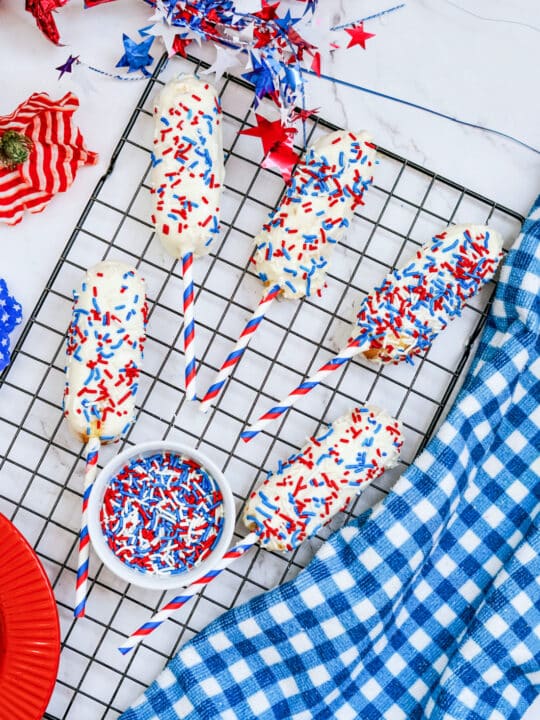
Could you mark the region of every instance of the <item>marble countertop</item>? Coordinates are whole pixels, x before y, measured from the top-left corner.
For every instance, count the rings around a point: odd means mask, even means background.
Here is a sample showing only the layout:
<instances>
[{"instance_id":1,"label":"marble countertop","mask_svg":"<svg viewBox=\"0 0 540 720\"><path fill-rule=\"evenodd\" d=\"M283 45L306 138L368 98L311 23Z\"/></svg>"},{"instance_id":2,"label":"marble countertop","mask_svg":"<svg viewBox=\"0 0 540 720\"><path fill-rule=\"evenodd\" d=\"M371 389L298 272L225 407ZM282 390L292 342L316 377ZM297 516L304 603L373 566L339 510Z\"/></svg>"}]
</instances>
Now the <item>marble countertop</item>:
<instances>
[{"instance_id":1,"label":"marble countertop","mask_svg":"<svg viewBox=\"0 0 540 720\"><path fill-rule=\"evenodd\" d=\"M476 124L492 127L540 149L540 100L531 87L532 69L540 65L540 22L534 0L406 0L406 8L373 21L365 28L376 35L364 50L357 48L323 54L322 69L328 75L422 105ZM122 0L83 12L81 2L70 2L56 16L65 47L54 47L36 29L21 0L0 0L0 55L4 70L0 114L8 114L32 92L45 91L56 98L71 90L80 98L81 107L75 116L90 149L100 153L98 165L82 169L68 194L55 198L42 214L28 216L16 227L0 225L1 273L29 316L96 183L108 165L111 154L141 92L142 82L119 82L82 68L58 80L57 66L62 64L72 52L86 63L112 72L122 52L122 31L135 38L138 28L148 24L149 8L143 1ZM540 189L540 155L498 135L469 128L368 93L312 77L308 82L307 107L319 107L321 116L340 125L370 130L377 143L525 215ZM362 0L342 0L331 3L323 1L310 36L324 47L329 41L328 26L364 17L393 4ZM530 720L540 712L538 704L527 716ZM333 13L325 13L323 5L332 6Z\"/></svg>"}]
</instances>

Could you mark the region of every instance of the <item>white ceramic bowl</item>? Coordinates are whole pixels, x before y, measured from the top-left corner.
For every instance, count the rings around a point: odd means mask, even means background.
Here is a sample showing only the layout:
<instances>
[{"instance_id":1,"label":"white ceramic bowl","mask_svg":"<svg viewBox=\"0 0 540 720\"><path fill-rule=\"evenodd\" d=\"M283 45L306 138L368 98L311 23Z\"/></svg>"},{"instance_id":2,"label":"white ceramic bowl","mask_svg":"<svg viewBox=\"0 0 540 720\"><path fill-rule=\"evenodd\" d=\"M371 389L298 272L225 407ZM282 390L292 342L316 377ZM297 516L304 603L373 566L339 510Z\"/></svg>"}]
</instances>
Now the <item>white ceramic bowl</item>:
<instances>
[{"instance_id":1,"label":"white ceramic bowl","mask_svg":"<svg viewBox=\"0 0 540 720\"><path fill-rule=\"evenodd\" d=\"M186 445L167 441L152 441L130 447L116 456L106 464L97 477L90 497L88 511L88 524L90 537L94 548L101 561L116 575L127 582L146 588L162 590L187 586L215 567L230 545L235 524L235 507L232 492L222 472L209 458L200 452ZM194 459L210 475L222 493L224 509L224 519L220 537L216 546L206 558L194 567L183 572L171 575L160 575L141 572L123 563L108 546L100 524L100 512L106 487L110 481L124 465L134 458L164 452L168 452Z\"/></svg>"}]
</instances>

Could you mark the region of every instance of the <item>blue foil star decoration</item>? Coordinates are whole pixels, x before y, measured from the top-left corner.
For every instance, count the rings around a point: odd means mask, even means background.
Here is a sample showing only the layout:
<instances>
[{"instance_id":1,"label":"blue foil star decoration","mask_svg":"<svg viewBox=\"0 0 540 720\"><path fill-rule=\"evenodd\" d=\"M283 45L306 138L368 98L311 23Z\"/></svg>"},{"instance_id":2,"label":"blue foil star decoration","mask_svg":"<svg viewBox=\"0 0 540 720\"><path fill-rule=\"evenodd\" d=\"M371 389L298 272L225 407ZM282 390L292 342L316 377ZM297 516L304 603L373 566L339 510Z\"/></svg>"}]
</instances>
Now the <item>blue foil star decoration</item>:
<instances>
[{"instance_id":1,"label":"blue foil star decoration","mask_svg":"<svg viewBox=\"0 0 540 720\"><path fill-rule=\"evenodd\" d=\"M260 61L251 53L251 61L253 69L251 71L241 74L245 79L254 84L257 103L261 99L266 96L274 98L276 91L274 84L273 75L270 67L262 60Z\"/></svg>"},{"instance_id":2,"label":"blue foil star decoration","mask_svg":"<svg viewBox=\"0 0 540 720\"><path fill-rule=\"evenodd\" d=\"M318 3L318 0L307 0L306 5L306 9L304 13L305 14L310 11L313 15L314 14Z\"/></svg>"},{"instance_id":3,"label":"blue foil star decoration","mask_svg":"<svg viewBox=\"0 0 540 720\"><path fill-rule=\"evenodd\" d=\"M293 18L291 15L290 10L288 10L285 16L274 21L276 25L278 25L283 32L287 33L290 28L291 28L301 20L301 17L297 18Z\"/></svg>"},{"instance_id":4,"label":"blue foil star decoration","mask_svg":"<svg viewBox=\"0 0 540 720\"><path fill-rule=\"evenodd\" d=\"M141 37L147 37L152 33L148 32L153 28L154 24L152 23L140 29L139 28L138 32Z\"/></svg>"},{"instance_id":5,"label":"blue foil star decoration","mask_svg":"<svg viewBox=\"0 0 540 720\"><path fill-rule=\"evenodd\" d=\"M148 53L154 40L153 36L146 37L141 43L137 43L132 40L124 33L123 36L123 43L125 52L115 67L128 67L128 73L140 70L145 76L150 76L150 73L146 70L146 66L151 65L153 61L153 57Z\"/></svg>"},{"instance_id":6,"label":"blue foil star decoration","mask_svg":"<svg viewBox=\"0 0 540 720\"><path fill-rule=\"evenodd\" d=\"M282 67L284 90L294 94L296 92L302 81L301 75L298 69L292 65L281 63L281 69Z\"/></svg>"},{"instance_id":7,"label":"blue foil star decoration","mask_svg":"<svg viewBox=\"0 0 540 720\"><path fill-rule=\"evenodd\" d=\"M73 56L70 54L68 58L64 64L55 68L56 70L60 71L59 79L66 73L72 73L73 65L79 63L79 56Z\"/></svg>"}]
</instances>

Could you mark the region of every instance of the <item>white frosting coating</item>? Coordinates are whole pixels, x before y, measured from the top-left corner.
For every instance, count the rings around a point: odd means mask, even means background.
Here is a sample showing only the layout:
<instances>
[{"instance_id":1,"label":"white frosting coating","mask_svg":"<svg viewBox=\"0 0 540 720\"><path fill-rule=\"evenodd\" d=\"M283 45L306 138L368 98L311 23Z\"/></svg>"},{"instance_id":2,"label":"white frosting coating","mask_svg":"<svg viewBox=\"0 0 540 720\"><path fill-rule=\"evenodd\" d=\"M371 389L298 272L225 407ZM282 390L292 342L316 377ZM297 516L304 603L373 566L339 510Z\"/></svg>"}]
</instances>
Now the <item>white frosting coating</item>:
<instances>
[{"instance_id":1,"label":"white frosting coating","mask_svg":"<svg viewBox=\"0 0 540 720\"><path fill-rule=\"evenodd\" d=\"M197 257L208 253L212 242L219 235L219 213L224 171L222 143L222 120L221 109L216 91L209 83L188 75L168 82L159 93L154 103L154 116L155 126L153 152L153 165L150 178L153 200L152 220L163 245L172 256L179 258L191 251Z\"/></svg>"},{"instance_id":2,"label":"white frosting coating","mask_svg":"<svg viewBox=\"0 0 540 720\"><path fill-rule=\"evenodd\" d=\"M402 443L401 424L385 412L373 407L364 407L355 409L333 422L319 437L310 439L300 452L279 465L249 497L243 512L243 520L247 527L258 534L260 543L269 550L285 551L294 549L305 539L312 536L338 512L344 508L350 500L386 469L396 465Z\"/></svg>"},{"instance_id":3,"label":"white frosting coating","mask_svg":"<svg viewBox=\"0 0 540 720\"><path fill-rule=\"evenodd\" d=\"M147 312L144 282L133 268L121 262L103 261L86 271L79 290L74 291L73 318L68 331L66 353L66 381L64 395L64 414L71 429L83 442L91 436L98 436L102 442L112 442L126 432L134 419L135 399L143 354Z\"/></svg>"},{"instance_id":4,"label":"white frosting coating","mask_svg":"<svg viewBox=\"0 0 540 720\"><path fill-rule=\"evenodd\" d=\"M336 131L322 137L316 142L296 169L279 206L270 216L269 220L255 239L256 250L253 259L259 278L269 286L280 285L284 298L293 299L320 293L325 283L325 275L333 247L343 236L350 223L355 209L363 204L362 195L372 182L375 162L375 150L370 136L365 132Z\"/></svg>"},{"instance_id":5,"label":"white frosting coating","mask_svg":"<svg viewBox=\"0 0 540 720\"><path fill-rule=\"evenodd\" d=\"M502 255L502 238L494 229L482 225L455 225L447 228L418 250L414 257L392 272L364 299L350 332L350 341L366 334L370 339L370 347L362 353L370 360L387 363L398 363L427 350L437 335L456 317L461 315L464 303L477 292L494 276Z\"/></svg>"}]
</instances>

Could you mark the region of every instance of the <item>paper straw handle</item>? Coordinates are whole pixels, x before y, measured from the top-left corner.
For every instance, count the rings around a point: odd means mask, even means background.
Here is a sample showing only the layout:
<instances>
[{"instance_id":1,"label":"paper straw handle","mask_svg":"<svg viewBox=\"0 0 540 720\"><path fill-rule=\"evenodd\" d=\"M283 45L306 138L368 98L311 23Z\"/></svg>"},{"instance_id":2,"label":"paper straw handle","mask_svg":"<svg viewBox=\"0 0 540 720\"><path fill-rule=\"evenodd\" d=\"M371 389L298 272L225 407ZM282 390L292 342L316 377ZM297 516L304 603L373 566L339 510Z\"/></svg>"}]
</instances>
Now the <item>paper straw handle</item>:
<instances>
[{"instance_id":1,"label":"paper straw handle","mask_svg":"<svg viewBox=\"0 0 540 720\"><path fill-rule=\"evenodd\" d=\"M183 292L183 302L184 324L183 331L184 351L185 373L185 386L186 396L192 400L196 400L196 368L195 345L194 299L193 264L193 252L188 252L182 258Z\"/></svg>"},{"instance_id":2,"label":"paper straw handle","mask_svg":"<svg viewBox=\"0 0 540 720\"><path fill-rule=\"evenodd\" d=\"M90 496L97 473L97 464L101 445L99 437L90 437L84 451L86 461L85 470L80 533L79 540L74 615L76 619L85 616L87 596L87 588L89 565L89 555L88 506Z\"/></svg>"},{"instance_id":3,"label":"paper straw handle","mask_svg":"<svg viewBox=\"0 0 540 720\"><path fill-rule=\"evenodd\" d=\"M273 407L265 413L251 426L240 434L243 442L248 442L258 435L264 427L287 412L290 408L322 382L327 376L336 371L358 354L370 343L370 339L365 335L361 335L349 342L347 346L337 355L320 368L314 375L300 384L285 398L277 405Z\"/></svg>"},{"instance_id":4,"label":"paper straw handle","mask_svg":"<svg viewBox=\"0 0 540 720\"><path fill-rule=\"evenodd\" d=\"M257 330L275 298L280 294L282 288L278 285L274 285L267 290L263 295L252 316L245 326L234 347L225 360L220 369L214 381L207 391L200 404L200 410L205 413L217 398L221 392L228 379L237 366L254 334Z\"/></svg>"},{"instance_id":5,"label":"paper straw handle","mask_svg":"<svg viewBox=\"0 0 540 720\"><path fill-rule=\"evenodd\" d=\"M222 573L229 565L242 556L258 541L258 535L252 532L243 541L226 552L217 566L183 590L181 594L175 597L165 605L146 622L130 635L118 649L123 654L127 654L145 638L155 630L175 612L186 604L190 599Z\"/></svg>"}]
</instances>

